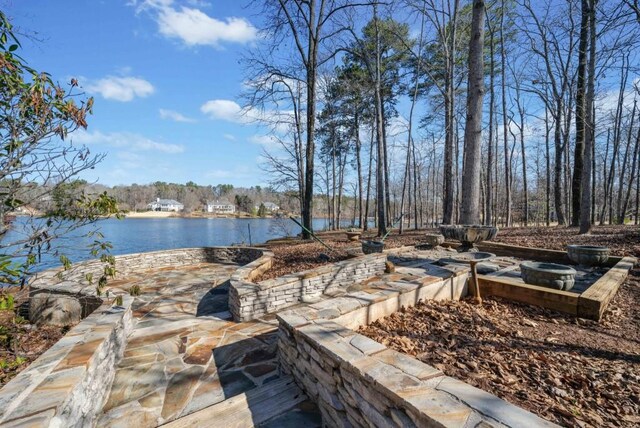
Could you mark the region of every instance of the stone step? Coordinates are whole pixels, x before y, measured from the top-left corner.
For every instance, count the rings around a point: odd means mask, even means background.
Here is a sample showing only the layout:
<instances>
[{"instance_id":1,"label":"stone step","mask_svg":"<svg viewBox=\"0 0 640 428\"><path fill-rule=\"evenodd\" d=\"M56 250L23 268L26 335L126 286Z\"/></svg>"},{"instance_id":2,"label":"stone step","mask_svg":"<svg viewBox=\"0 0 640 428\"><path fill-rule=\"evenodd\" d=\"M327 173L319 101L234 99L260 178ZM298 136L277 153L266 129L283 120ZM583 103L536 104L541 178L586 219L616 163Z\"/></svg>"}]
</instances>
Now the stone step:
<instances>
[{"instance_id":1,"label":"stone step","mask_svg":"<svg viewBox=\"0 0 640 428\"><path fill-rule=\"evenodd\" d=\"M163 427L172 428L210 427L239 428L252 427L268 421L290 410L307 399L306 395L295 383L292 377L284 376L279 379L268 383L260 387L253 389L224 401L163 425Z\"/></svg>"}]
</instances>

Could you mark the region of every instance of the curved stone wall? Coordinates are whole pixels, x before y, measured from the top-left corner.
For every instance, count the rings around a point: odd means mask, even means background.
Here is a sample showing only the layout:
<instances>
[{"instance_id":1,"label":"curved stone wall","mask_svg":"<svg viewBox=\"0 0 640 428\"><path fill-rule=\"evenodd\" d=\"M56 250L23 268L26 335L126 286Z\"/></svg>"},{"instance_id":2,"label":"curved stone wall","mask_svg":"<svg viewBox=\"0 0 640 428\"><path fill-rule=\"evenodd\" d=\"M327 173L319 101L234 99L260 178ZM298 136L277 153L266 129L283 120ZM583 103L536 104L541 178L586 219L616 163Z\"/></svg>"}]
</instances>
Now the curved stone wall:
<instances>
[{"instance_id":1,"label":"curved stone wall","mask_svg":"<svg viewBox=\"0 0 640 428\"><path fill-rule=\"evenodd\" d=\"M131 307L133 296L123 296L122 306L116 306L107 301L89 316L73 328L61 339L0 390L0 426L15 426L80 427L93 426L105 400L115 375L117 361L122 357L128 336L133 327Z\"/></svg>"},{"instance_id":2,"label":"curved stone wall","mask_svg":"<svg viewBox=\"0 0 640 428\"><path fill-rule=\"evenodd\" d=\"M322 266L309 270L255 283L251 280L271 267L271 252L266 254L254 262L236 271L231 278L231 286L229 292L229 305L231 313L235 321L248 321L265 315L269 313L274 313L293 305L319 298L322 294L331 293L341 288L357 283L384 272L387 255L380 253L365 255L342 261Z\"/></svg>"},{"instance_id":3,"label":"curved stone wall","mask_svg":"<svg viewBox=\"0 0 640 428\"><path fill-rule=\"evenodd\" d=\"M67 271L60 267L51 269L35 274L29 282L30 294L29 319L36 324L73 325L90 314L103 303L103 298L97 295L95 282L102 275L104 264L97 259L74 264ZM201 263L229 263L245 265L263 257L265 250L253 247L198 247L129 254L116 256L116 278L125 277L134 272L142 272L154 269L163 269ZM87 280L87 273L94 278L93 284Z\"/></svg>"}]
</instances>

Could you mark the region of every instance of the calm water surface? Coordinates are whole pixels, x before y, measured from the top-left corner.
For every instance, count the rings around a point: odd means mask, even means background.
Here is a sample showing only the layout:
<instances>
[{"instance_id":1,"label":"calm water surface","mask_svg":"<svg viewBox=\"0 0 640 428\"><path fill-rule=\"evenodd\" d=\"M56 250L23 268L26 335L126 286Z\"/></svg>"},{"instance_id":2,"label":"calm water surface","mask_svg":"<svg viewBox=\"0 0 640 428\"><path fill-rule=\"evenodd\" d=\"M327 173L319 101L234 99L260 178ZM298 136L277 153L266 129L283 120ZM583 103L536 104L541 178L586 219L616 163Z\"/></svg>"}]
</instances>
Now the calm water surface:
<instances>
[{"instance_id":1,"label":"calm water surface","mask_svg":"<svg viewBox=\"0 0 640 428\"><path fill-rule=\"evenodd\" d=\"M235 244L261 243L270 239L299 233L299 227L289 219L242 219L210 218L194 219L172 218L150 219L108 219L98 222L100 230L113 245L112 254L125 254L179 248L210 246L225 246ZM94 240L77 235L63 238L56 245L56 250L63 252L73 263L93 258L88 251L89 244ZM58 255L53 251L42 255L42 262L38 270L48 268L60 264ZM327 228L327 219L314 219L314 230L321 230ZM13 225L19 229L20 218Z\"/></svg>"}]
</instances>

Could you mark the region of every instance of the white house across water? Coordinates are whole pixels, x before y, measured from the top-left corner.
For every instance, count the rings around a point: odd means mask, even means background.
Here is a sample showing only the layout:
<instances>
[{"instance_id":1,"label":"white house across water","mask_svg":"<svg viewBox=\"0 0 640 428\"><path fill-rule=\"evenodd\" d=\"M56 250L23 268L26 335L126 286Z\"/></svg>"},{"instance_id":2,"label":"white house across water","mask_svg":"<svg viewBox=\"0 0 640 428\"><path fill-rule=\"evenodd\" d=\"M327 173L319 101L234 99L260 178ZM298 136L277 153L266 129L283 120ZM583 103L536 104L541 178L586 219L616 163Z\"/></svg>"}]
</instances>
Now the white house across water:
<instances>
[{"instance_id":1,"label":"white house across water","mask_svg":"<svg viewBox=\"0 0 640 428\"><path fill-rule=\"evenodd\" d=\"M205 206L205 212L209 213L228 214L232 214L236 212L236 206L225 200L221 201L217 200L213 202L207 202Z\"/></svg>"},{"instance_id":2,"label":"white house across water","mask_svg":"<svg viewBox=\"0 0 640 428\"><path fill-rule=\"evenodd\" d=\"M184 205L177 201L170 199L164 199L158 198L153 202L148 204L148 208L154 211L171 211L176 212L184 210Z\"/></svg>"}]
</instances>

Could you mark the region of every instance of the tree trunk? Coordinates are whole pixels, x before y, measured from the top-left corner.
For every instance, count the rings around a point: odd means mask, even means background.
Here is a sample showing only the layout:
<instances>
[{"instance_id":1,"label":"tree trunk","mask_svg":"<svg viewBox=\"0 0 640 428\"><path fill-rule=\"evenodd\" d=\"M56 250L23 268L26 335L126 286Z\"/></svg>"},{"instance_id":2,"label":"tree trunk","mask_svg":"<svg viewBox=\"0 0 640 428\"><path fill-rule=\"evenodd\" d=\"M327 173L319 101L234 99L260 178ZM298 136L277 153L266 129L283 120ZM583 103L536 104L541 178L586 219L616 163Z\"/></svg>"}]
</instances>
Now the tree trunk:
<instances>
[{"instance_id":1,"label":"tree trunk","mask_svg":"<svg viewBox=\"0 0 640 428\"><path fill-rule=\"evenodd\" d=\"M504 44L504 19L505 5L503 0L501 9L500 28L501 60L501 81L502 103L503 135L504 156L505 168L505 184L506 212L505 224L507 227L511 227L512 217L511 184L510 180L511 168L509 160L510 159L508 147L508 123L506 97L506 50Z\"/></svg>"},{"instance_id":2,"label":"tree trunk","mask_svg":"<svg viewBox=\"0 0 640 428\"><path fill-rule=\"evenodd\" d=\"M317 48L313 37L309 37L307 75L306 84L307 82L306 131L305 172L305 196L302 206L303 224L304 228L302 232L303 239L311 239L311 234L307 231L313 231L313 203L314 181L315 141L316 96L316 78L317 72L316 68L317 52ZM310 22L315 22L315 2L312 0L309 8L311 17Z\"/></svg>"},{"instance_id":3,"label":"tree trunk","mask_svg":"<svg viewBox=\"0 0 640 428\"><path fill-rule=\"evenodd\" d=\"M565 226L566 222L564 210L563 187L563 150L561 126L562 122L562 100L558 98L556 109L554 120L555 120L554 135L555 153L554 176L554 198L557 220L559 225Z\"/></svg>"},{"instance_id":4,"label":"tree trunk","mask_svg":"<svg viewBox=\"0 0 640 428\"><path fill-rule=\"evenodd\" d=\"M579 41L576 98L576 136L574 156L574 165L572 181L572 213L571 226L578 226L580 221L580 209L582 185L582 172L584 161L584 135L585 131L584 118L586 113L585 106L585 84L587 61L588 31L589 18L588 13L588 4L589 0L581 0L581 7L582 11Z\"/></svg>"},{"instance_id":5,"label":"tree trunk","mask_svg":"<svg viewBox=\"0 0 640 428\"><path fill-rule=\"evenodd\" d=\"M617 209L618 224L624 224L624 220L626 216L626 209L623 210L622 205L624 189L624 179L627 174L628 157L631 149L632 135L634 124L637 105L637 101L634 100L630 123L628 127L627 144L626 144L622 167L619 174ZM632 169L631 173L633 174L634 170Z\"/></svg>"},{"instance_id":6,"label":"tree trunk","mask_svg":"<svg viewBox=\"0 0 640 428\"><path fill-rule=\"evenodd\" d=\"M455 93L454 95L455 83L454 79L455 71L455 58L457 23L457 17L459 5L459 0L455 0L453 13L450 21L451 29L451 34L448 40L448 44L445 48L445 62L446 66L445 75L445 93L444 97L445 119L445 139L444 160L443 183L444 194L443 199L443 224L453 224L455 190L454 189L454 168L457 168L453 161L455 148L454 145L455 123L454 117Z\"/></svg>"},{"instance_id":7,"label":"tree trunk","mask_svg":"<svg viewBox=\"0 0 640 428\"><path fill-rule=\"evenodd\" d=\"M490 30L490 81L489 122L488 144L487 163L487 186L485 202L485 224L489 225L493 225L493 172L494 164L493 141L494 121L495 99L495 90L494 86L495 76L494 34L494 31Z\"/></svg>"},{"instance_id":8,"label":"tree trunk","mask_svg":"<svg viewBox=\"0 0 640 428\"><path fill-rule=\"evenodd\" d=\"M605 184L605 195L602 213L603 217L608 207L609 216L608 216L610 225L614 223L613 208L614 179L616 172L616 162L618 161L618 157L620 142L621 125L623 112L624 94L628 72L628 68L625 67L623 62L619 93L614 124L612 146L612 155L609 170Z\"/></svg>"},{"instance_id":9,"label":"tree trunk","mask_svg":"<svg viewBox=\"0 0 640 428\"><path fill-rule=\"evenodd\" d=\"M330 228L331 230L335 230L337 228L336 223L337 208L336 193L336 188L337 184L336 179L336 146L335 137L332 130L332 137L331 135L332 143L332 147L331 158L332 164L331 187L331 205Z\"/></svg>"},{"instance_id":10,"label":"tree trunk","mask_svg":"<svg viewBox=\"0 0 640 428\"><path fill-rule=\"evenodd\" d=\"M585 145L584 149L585 157L582 172L582 184L580 222L579 234L585 234L589 232L592 226L591 219L591 200L592 184L591 179L592 153L592 147L595 143L595 124L593 110L595 87L596 42L596 19L595 12L597 0L590 0L589 15L589 31L590 41L588 73L587 87L585 99L585 110L586 114L585 127ZM587 12L583 8L583 13Z\"/></svg>"},{"instance_id":11,"label":"tree trunk","mask_svg":"<svg viewBox=\"0 0 640 428\"><path fill-rule=\"evenodd\" d=\"M640 148L640 128L638 128L636 138L634 150L631 170L631 174L628 185L627 190L622 207L623 216L621 223L624 224L624 220L628 207L632 189L636 176L638 173L637 169L638 163L638 159Z\"/></svg>"},{"instance_id":12,"label":"tree trunk","mask_svg":"<svg viewBox=\"0 0 640 428\"><path fill-rule=\"evenodd\" d=\"M364 225L363 229L364 231L368 230L369 218L369 209L371 197L371 189L372 167L373 163L374 143L374 130L375 122L372 122L372 126L370 140L369 161L368 168L367 185L365 206L364 221Z\"/></svg>"},{"instance_id":13,"label":"tree trunk","mask_svg":"<svg viewBox=\"0 0 640 428\"><path fill-rule=\"evenodd\" d=\"M478 224L480 220L480 187L482 128L482 121L484 89L483 74L484 68L483 57L484 35L485 4L483 0L474 0L471 27L471 37L469 46L468 69L468 80L467 113L464 138L464 157L462 183L462 193L461 224Z\"/></svg>"},{"instance_id":14,"label":"tree trunk","mask_svg":"<svg viewBox=\"0 0 640 428\"><path fill-rule=\"evenodd\" d=\"M545 207L546 215L545 221L547 227L550 226L551 218L551 178L550 155L550 133L549 118L548 109L545 109L545 141L546 157L545 155L546 163L546 196L545 194L546 209Z\"/></svg>"},{"instance_id":15,"label":"tree trunk","mask_svg":"<svg viewBox=\"0 0 640 428\"><path fill-rule=\"evenodd\" d=\"M378 232L378 236L382 236L387 233L385 181L385 169L386 161L385 156L383 124L384 119L383 112L381 89L381 64L380 39L377 12L377 3L374 3L374 21L376 46L375 47L375 74L374 91L375 101L376 123L377 159L377 175L376 188L377 194Z\"/></svg>"},{"instance_id":16,"label":"tree trunk","mask_svg":"<svg viewBox=\"0 0 640 428\"><path fill-rule=\"evenodd\" d=\"M354 116L355 147L356 151L355 156L356 157L357 169L358 190L357 195L358 227L361 228L363 227L363 183L362 172L361 149L361 145L359 127L360 126L358 113L356 108Z\"/></svg>"}]
</instances>

